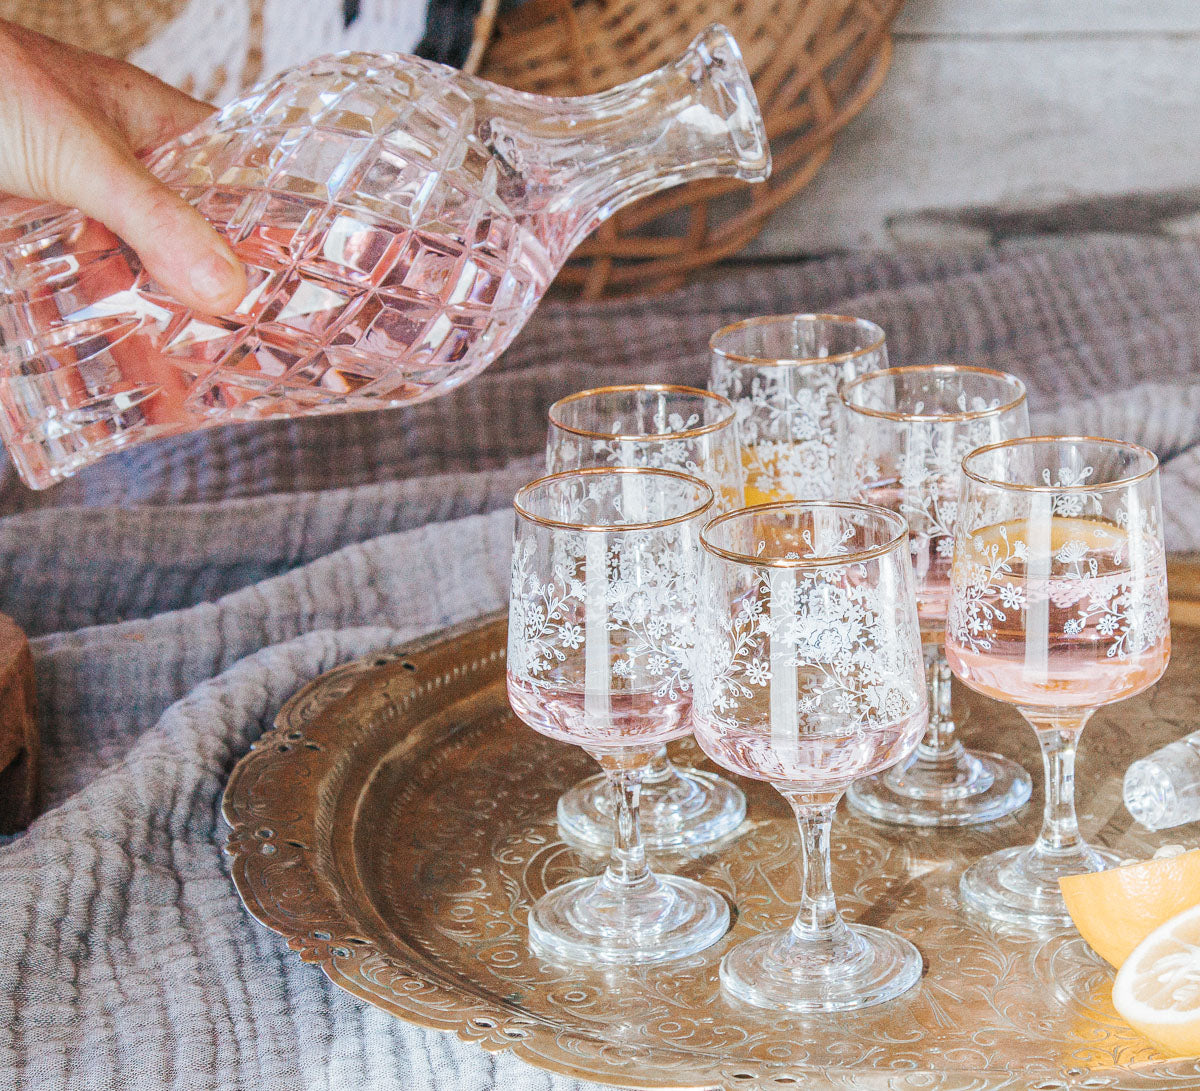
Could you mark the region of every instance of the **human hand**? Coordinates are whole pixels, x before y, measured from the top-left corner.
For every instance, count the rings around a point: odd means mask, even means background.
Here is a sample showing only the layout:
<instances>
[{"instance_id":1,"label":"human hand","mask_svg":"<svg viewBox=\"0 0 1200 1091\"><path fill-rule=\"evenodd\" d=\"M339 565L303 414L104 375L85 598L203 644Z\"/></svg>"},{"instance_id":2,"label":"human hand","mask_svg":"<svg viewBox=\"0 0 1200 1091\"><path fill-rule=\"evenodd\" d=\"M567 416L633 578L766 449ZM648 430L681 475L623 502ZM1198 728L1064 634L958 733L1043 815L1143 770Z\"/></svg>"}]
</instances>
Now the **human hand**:
<instances>
[{"instance_id":1,"label":"human hand","mask_svg":"<svg viewBox=\"0 0 1200 1091\"><path fill-rule=\"evenodd\" d=\"M136 157L197 124L212 110L132 65L73 48L0 19L0 175L0 193L69 205L100 221L136 251L150 276L181 302L209 314L232 311L247 291L244 271L228 245L192 206L160 183Z\"/></svg>"}]
</instances>

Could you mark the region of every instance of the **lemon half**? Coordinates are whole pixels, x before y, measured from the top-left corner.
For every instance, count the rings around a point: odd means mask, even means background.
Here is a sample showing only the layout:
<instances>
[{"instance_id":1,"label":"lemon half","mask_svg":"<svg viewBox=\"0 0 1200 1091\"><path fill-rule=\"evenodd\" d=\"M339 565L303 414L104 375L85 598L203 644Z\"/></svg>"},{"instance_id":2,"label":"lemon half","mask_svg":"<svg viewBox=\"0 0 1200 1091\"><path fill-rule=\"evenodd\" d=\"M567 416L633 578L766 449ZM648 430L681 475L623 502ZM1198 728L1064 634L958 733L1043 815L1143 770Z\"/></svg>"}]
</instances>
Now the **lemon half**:
<instances>
[{"instance_id":1,"label":"lemon half","mask_svg":"<svg viewBox=\"0 0 1200 1091\"><path fill-rule=\"evenodd\" d=\"M1200 1054L1200 904L1171 918L1154 930L1136 947L1123 964L1113 987L1113 1004L1118 1013L1132 1026L1172 1056L1189 1056Z\"/></svg>"}]
</instances>

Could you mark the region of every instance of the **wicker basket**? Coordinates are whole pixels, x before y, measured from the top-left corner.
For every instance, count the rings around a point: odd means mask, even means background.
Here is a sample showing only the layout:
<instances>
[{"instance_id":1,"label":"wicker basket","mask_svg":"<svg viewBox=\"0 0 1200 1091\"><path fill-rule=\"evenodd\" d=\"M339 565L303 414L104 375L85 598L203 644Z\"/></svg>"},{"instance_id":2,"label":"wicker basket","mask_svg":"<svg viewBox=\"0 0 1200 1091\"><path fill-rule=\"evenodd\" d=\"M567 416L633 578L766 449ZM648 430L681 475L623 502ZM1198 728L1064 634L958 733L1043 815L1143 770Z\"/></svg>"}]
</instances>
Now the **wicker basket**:
<instances>
[{"instance_id":1,"label":"wicker basket","mask_svg":"<svg viewBox=\"0 0 1200 1091\"><path fill-rule=\"evenodd\" d=\"M883 81L891 56L890 24L904 0L531 0L497 18L495 0L485 0L466 69L520 90L553 95L584 94L602 90L655 68L680 54L699 31L716 20L728 26L742 47L765 116L775 170L768 184L750 187L732 180L703 181L640 200L600 227L559 274L558 283L580 289L584 298L674 287L691 271L739 251L760 231L769 215L805 187L829 155L834 136L858 113Z\"/></svg>"}]
</instances>

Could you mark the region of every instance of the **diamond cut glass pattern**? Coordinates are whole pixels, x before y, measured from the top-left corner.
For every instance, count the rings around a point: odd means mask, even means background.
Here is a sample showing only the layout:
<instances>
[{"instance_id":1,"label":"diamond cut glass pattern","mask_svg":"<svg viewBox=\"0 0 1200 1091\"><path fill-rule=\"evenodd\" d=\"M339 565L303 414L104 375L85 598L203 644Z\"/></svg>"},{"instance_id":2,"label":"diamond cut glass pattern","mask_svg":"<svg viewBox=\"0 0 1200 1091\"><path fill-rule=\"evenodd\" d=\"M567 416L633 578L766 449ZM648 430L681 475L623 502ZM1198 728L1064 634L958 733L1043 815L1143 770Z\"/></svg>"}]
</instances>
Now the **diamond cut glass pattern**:
<instances>
[{"instance_id":1,"label":"diamond cut glass pattern","mask_svg":"<svg viewBox=\"0 0 1200 1091\"><path fill-rule=\"evenodd\" d=\"M232 313L215 318L192 313L148 281L135 256L101 226L58 206L0 203L0 427L25 481L41 488L128 444L229 421L398 404L435 396L477 373L509 344L575 244L626 201L692 178L727 174L758 181L769 173L769 156L757 105L736 45L722 28L712 28L676 63L600 96L556 100L513 92L431 63L393 54L342 54L288 70L150 156L148 166L226 236L247 267L250 292ZM87 428L74 423L86 405Z\"/></svg>"}]
</instances>

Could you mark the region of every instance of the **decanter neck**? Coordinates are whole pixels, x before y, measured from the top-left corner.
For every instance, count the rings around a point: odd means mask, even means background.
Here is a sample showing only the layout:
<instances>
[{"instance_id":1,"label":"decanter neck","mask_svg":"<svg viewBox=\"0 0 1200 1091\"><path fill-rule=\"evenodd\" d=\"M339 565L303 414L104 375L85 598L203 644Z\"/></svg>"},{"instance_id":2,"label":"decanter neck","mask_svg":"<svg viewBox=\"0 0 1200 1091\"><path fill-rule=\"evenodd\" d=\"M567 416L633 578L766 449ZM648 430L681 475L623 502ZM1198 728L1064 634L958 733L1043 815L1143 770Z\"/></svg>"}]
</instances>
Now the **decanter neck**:
<instances>
[{"instance_id":1,"label":"decanter neck","mask_svg":"<svg viewBox=\"0 0 1200 1091\"><path fill-rule=\"evenodd\" d=\"M750 181L766 180L772 165L762 116L738 46L726 29L715 25L699 36L681 58L640 78L598 94L562 99L521 96L527 109L494 117L486 126L486 142L519 187L518 203L522 214L541 220L540 234L560 264L588 233L626 204L659 191L697 179L728 176Z\"/></svg>"}]
</instances>

